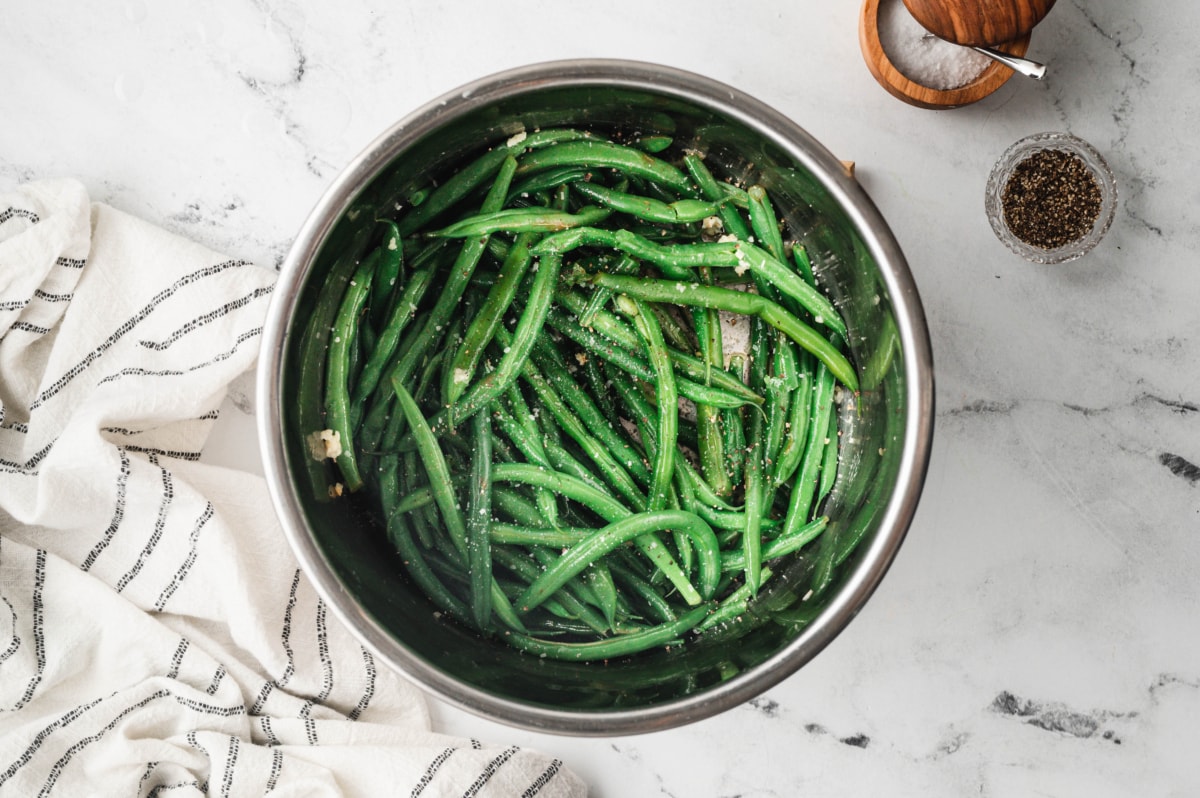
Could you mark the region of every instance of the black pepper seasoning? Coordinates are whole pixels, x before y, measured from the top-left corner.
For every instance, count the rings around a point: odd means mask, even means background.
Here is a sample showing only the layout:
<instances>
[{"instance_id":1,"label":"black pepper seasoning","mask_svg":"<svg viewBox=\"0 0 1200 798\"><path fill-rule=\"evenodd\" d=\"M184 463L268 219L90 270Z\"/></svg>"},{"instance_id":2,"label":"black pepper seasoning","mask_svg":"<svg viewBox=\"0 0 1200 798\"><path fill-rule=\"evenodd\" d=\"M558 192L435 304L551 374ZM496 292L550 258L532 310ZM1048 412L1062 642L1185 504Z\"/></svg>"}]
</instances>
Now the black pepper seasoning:
<instances>
[{"instance_id":1,"label":"black pepper seasoning","mask_svg":"<svg viewBox=\"0 0 1200 798\"><path fill-rule=\"evenodd\" d=\"M1094 173L1078 156L1064 150L1046 149L1031 154L1015 166L1003 189L1001 200L1005 223L1015 236L1029 245L1048 250L1058 249L1080 239L1090 232L1099 216L1102 202L1100 186Z\"/></svg>"}]
</instances>

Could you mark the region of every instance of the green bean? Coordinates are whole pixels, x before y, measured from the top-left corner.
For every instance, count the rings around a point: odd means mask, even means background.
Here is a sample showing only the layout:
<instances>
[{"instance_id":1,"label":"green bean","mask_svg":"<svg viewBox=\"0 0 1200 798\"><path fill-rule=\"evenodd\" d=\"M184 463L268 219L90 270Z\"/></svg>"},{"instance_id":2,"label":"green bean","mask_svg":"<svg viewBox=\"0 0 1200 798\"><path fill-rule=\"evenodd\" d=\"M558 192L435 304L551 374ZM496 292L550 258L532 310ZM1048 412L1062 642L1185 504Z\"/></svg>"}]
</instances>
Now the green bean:
<instances>
[{"instance_id":1,"label":"green bean","mask_svg":"<svg viewBox=\"0 0 1200 798\"><path fill-rule=\"evenodd\" d=\"M350 421L350 399L348 383L349 353L357 338L358 320L371 291L371 279L379 260L377 250L360 263L349 283L335 319L327 356L328 367L325 404L327 422L340 444L340 450L335 458L345 488L353 492L362 487L362 480L358 467Z\"/></svg>"},{"instance_id":2,"label":"green bean","mask_svg":"<svg viewBox=\"0 0 1200 798\"><path fill-rule=\"evenodd\" d=\"M630 140L629 145L649 153L654 154L664 151L669 148L673 142L673 137L664 135L642 135Z\"/></svg>"},{"instance_id":3,"label":"green bean","mask_svg":"<svg viewBox=\"0 0 1200 798\"><path fill-rule=\"evenodd\" d=\"M857 377L847 358L823 337L776 303L757 295L710 286L666 280L642 280L634 278L597 273L585 277L587 281L651 302L669 302L690 306L711 307L736 313L756 316L785 334L824 363L839 381L852 390L857 390L858 384Z\"/></svg>"},{"instance_id":4,"label":"green bean","mask_svg":"<svg viewBox=\"0 0 1200 798\"><path fill-rule=\"evenodd\" d=\"M499 232L517 233L522 232L558 232L573 228L590 226L603 221L612 212L608 209L589 205L576 213L540 208L515 208L480 214L463 219L448 227L426 234L438 238L472 238Z\"/></svg>"},{"instance_id":5,"label":"green bean","mask_svg":"<svg viewBox=\"0 0 1200 798\"><path fill-rule=\"evenodd\" d=\"M492 473L494 482L516 481L528 484L550 487L560 493L581 502L610 522L619 520L633 513L607 494L589 487L586 483L564 474L519 464L495 466ZM687 603L695 605L703 600L661 541L651 533L646 533L635 539L635 545L672 583Z\"/></svg>"},{"instance_id":6,"label":"green bean","mask_svg":"<svg viewBox=\"0 0 1200 798\"><path fill-rule=\"evenodd\" d=\"M700 555L698 591L705 601L713 595L720 569L717 540L710 527L699 517L689 513L671 510L659 510L632 515L610 524L583 541L570 548L550 567L543 571L515 603L519 611L524 613L534 608L543 600L590 564L621 544L655 531L666 530L677 530L685 532L695 541Z\"/></svg>"},{"instance_id":7,"label":"green bean","mask_svg":"<svg viewBox=\"0 0 1200 798\"><path fill-rule=\"evenodd\" d=\"M839 458L838 421L836 411L829 413L829 424L826 436L822 462L820 468L820 481L818 487L816 500L819 504L831 491L836 478L837 469Z\"/></svg>"},{"instance_id":8,"label":"green bean","mask_svg":"<svg viewBox=\"0 0 1200 798\"><path fill-rule=\"evenodd\" d=\"M613 428L619 427L621 423L613 393L603 374L599 358L589 356L585 353L579 353L578 357L583 358L582 369L587 388L604 418Z\"/></svg>"},{"instance_id":9,"label":"green bean","mask_svg":"<svg viewBox=\"0 0 1200 798\"><path fill-rule=\"evenodd\" d=\"M440 184L424 201L402 217L397 223L397 231L402 238L409 236L454 205L487 180L497 175L504 162L512 157L508 148L501 147L487 152ZM498 198L502 203L507 190Z\"/></svg>"},{"instance_id":10,"label":"green bean","mask_svg":"<svg viewBox=\"0 0 1200 798\"><path fill-rule=\"evenodd\" d=\"M396 548L407 571L419 588L438 608L465 623L470 624L473 619L470 610L452 594L430 568L420 548L413 539L401 516L395 516L389 521L387 529L389 539Z\"/></svg>"},{"instance_id":11,"label":"green bean","mask_svg":"<svg viewBox=\"0 0 1200 798\"><path fill-rule=\"evenodd\" d=\"M602 141L607 140L590 131L574 128L547 128L527 133L523 131L514 135L509 141L508 147L513 151L530 150L542 148L571 141Z\"/></svg>"},{"instance_id":12,"label":"green bean","mask_svg":"<svg viewBox=\"0 0 1200 798\"><path fill-rule=\"evenodd\" d=\"M675 462L687 481L689 491L695 490L698 505L725 510L731 509L727 503L713 492L707 483L685 457L675 457ZM620 397L629 408L633 417L637 419L651 419L655 414L653 408L645 401L631 381L618 374L610 374L610 378ZM647 425L644 431L644 439L648 441L650 449L657 447L656 431Z\"/></svg>"},{"instance_id":13,"label":"green bean","mask_svg":"<svg viewBox=\"0 0 1200 798\"><path fill-rule=\"evenodd\" d=\"M603 309L610 299L612 293L609 289L596 288L584 310L578 317L579 324L584 327L590 327L594 316ZM638 262L627 255L622 254L615 264L606 270L614 274L630 275L636 274L639 268Z\"/></svg>"},{"instance_id":14,"label":"green bean","mask_svg":"<svg viewBox=\"0 0 1200 798\"><path fill-rule=\"evenodd\" d=\"M750 582L746 582L723 599L717 608L696 627L696 631L701 633L734 619L747 611L750 601L756 596L756 589ZM760 585L774 575L770 568L764 566L760 571L754 585Z\"/></svg>"},{"instance_id":15,"label":"green bean","mask_svg":"<svg viewBox=\"0 0 1200 798\"><path fill-rule=\"evenodd\" d=\"M767 379L767 424L763 455L766 477L774 474L783 444L793 396L800 383L797 367L796 355L789 340L781 334L777 334L773 349L773 375ZM768 495L774 490L774 483L763 482Z\"/></svg>"},{"instance_id":16,"label":"green bean","mask_svg":"<svg viewBox=\"0 0 1200 798\"><path fill-rule=\"evenodd\" d=\"M492 562L489 532L489 524L491 517L491 488L490 471L492 463L491 428L489 413L478 413L472 420L472 461L466 530L467 556L470 580L471 610L477 627L483 629L489 625L492 612L491 599Z\"/></svg>"},{"instance_id":17,"label":"green bean","mask_svg":"<svg viewBox=\"0 0 1200 798\"><path fill-rule=\"evenodd\" d=\"M412 345L388 368L382 381L388 387L397 382L406 384L422 357L435 340L460 302L486 246L484 239L474 238L464 242L447 278L440 295L413 339ZM497 166L496 177L483 203L482 210L488 212L500 208L516 167L516 160L506 155ZM376 399L364 422L364 443L370 448L378 447L391 405L389 395Z\"/></svg>"},{"instance_id":18,"label":"green bean","mask_svg":"<svg viewBox=\"0 0 1200 798\"><path fill-rule=\"evenodd\" d=\"M749 216L752 228L755 234L762 243L763 248L775 259L783 263L785 256L783 243L776 216L769 198L763 186L755 185L747 189Z\"/></svg>"},{"instance_id":19,"label":"green bean","mask_svg":"<svg viewBox=\"0 0 1200 798\"><path fill-rule=\"evenodd\" d=\"M694 628L713 608L708 604L703 604L682 615L676 620L637 632L599 641L580 643L565 643L539 639L531 636L516 633L506 636L506 640L515 647L528 653L547 658L571 661L587 661L608 660L630 655L669 643Z\"/></svg>"},{"instance_id":20,"label":"green bean","mask_svg":"<svg viewBox=\"0 0 1200 798\"><path fill-rule=\"evenodd\" d=\"M674 224L700 221L717 213L717 206L713 203L692 199L684 199L668 203L657 199L627 193L584 181L573 183L572 188L587 199L616 211L634 216L648 221L665 224Z\"/></svg>"},{"instance_id":21,"label":"green bean","mask_svg":"<svg viewBox=\"0 0 1200 798\"><path fill-rule=\"evenodd\" d=\"M577 141L558 144L521 157L518 174L523 175L544 169L562 166L582 166L590 168L610 168L658 182L687 197L692 196L694 192L686 175L667 162L632 148L608 142L598 141Z\"/></svg>"},{"instance_id":22,"label":"green bean","mask_svg":"<svg viewBox=\"0 0 1200 798\"><path fill-rule=\"evenodd\" d=\"M609 569L615 580L630 589L637 597L641 599L645 606L658 622L668 622L676 620L677 616L671 605L654 586L637 574L623 563L614 558L609 564Z\"/></svg>"},{"instance_id":23,"label":"green bean","mask_svg":"<svg viewBox=\"0 0 1200 798\"><path fill-rule=\"evenodd\" d=\"M458 403L439 414L440 430L451 429L485 407L505 391L517 377L526 361L549 310L561 264L557 256L544 256L538 260L535 277L526 306L509 343L505 345L505 353L493 371L470 387L462 396ZM502 330L497 329L497 338Z\"/></svg>"},{"instance_id":24,"label":"green bean","mask_svg":"<svg viewBox=\"0 0 1200 798\"><path fill-rule=\"evenodd\" d=\"M555 297L563 307L576 315L578 324L596 332L627 350L632 352L642 348L637 332L619 317L602 309L593 309L586 325L582 323L582 317L591 304L578 292L560 287ZM704 361L676 349L669 349L669 355L680 376L706 384L709 380L710 370ZM740 379L726 375L722 376L713 374L712 379L720 389L741 395L752 403L762 404L763 398L748 389ZM558 310L556 314L561 319L569 319L568 314ZM617 275L616 269L609 272Z\"/></svg>"},{"instance_id":25,"label":"green bean","mask_svg":"<svg viewBox=\"0 0 1200 798\"><path fill-rule=\"evenodd\" d=\"M416 314L417 307L432 281L435 271L434 267L428 267L413 272L403 291L384 324L375 346L359 374L352 397L352 405L358 408L357 415L361 416L363 402L375 391L387 362L394 352L401 335Z\"/></svg>"},{"instance_id":26,"label":"green bean","mask_svg":"<svg viewBox=\"0 0 1200 798\"><path fill-rule=\"evenodd\" d=\"M322 430L326 429L323 397L327 366L327 354L331 330L347 286L359 264L359 248L367 238L370 228L360 228L354 232L351 244L333 263L317 297L315 306L299 343L298 406L298 426L301 438L297 443L303 453L301 457L306 467L312 492L317 501L328 501L330 488L325 462L327 458L325 446L320 437Z\"/></svg>"},{"instance_id":27,"label":"green bean","mask_svg":"<svg viewBox=\"0 0 1200 798\"><path fill-rule=\"evenodd\" d=\"M742 415L739 408L722 408L722 418L723 450L726 462L726 471L729 475L732 484L739 485L743 482L743 469L745 458L746 442ZM740 355L730 355L728 372L740 378L745 369L745 358Z\"/></svg>"},{"instance_id":28,"label":"green bean","mask_svg":"<svg viewBox=\"0 0 1200 798\"><path fill-rule=\"evenodd\" d=\"M456 498L451 488L451 474L444 455L429 425L416 403L403 385L396 383L394 388L399 407L406 420L427 473L430 487L454 547L460 554L465 555L468 548L466 527Z\"/></svg>"},{"instance_id":29,"label":"green bean","mask_svg":"<svg viewBox=\"0 0 1200 798\"><path fill-rule=\"evenodd\" d=\"M718 213L725 231L739 240L749 240L750 231L732 203L724 201L732 198L722 186L729 188L728 184L718 184L700 156L694 153L688 153L683 160L688 173L700 189L702 196L709 201L719 203Z\"/></svg>"},{"instance_id":30,"label":"green bean","mask_svg":"<svg viewBox=\"0 0 1200 798\"><path fill-rule=\"evenodd\" d=\"M403 271L404 252L401 237L397 226L391 219L377 220L386 227L379 251L381 255L373 284L371 300L371 324L377 327L383 323L388 311L388 298L392 296L396 283Z\"/></svg>"},{"instance_id":31,"label":"green bean","mask_svg":"<svg viewBox=\"0 0 1200 798\"><path fill-rule=\"evenodd\" d=\"M787 535L793 528L803 523L809 517L818 483L819 470L823 455L833 401L833 376L824 366L819 365L811 397L810 420L804 453L797 470L787 512L787 520L783 534Z\"/></svg>"},{"instance_id":32,"label":"green bean","mask_svg":"<svg viewBox=\"0 0 1200 798\"><path fill-rule=\"evenodd\" d=\"M563 600L568 596L573 598L582 606L593 607L601 612L604 617L598 624L598 632L604 634L615 625L615 605L610 613L609 608L581 573L578 578L568 580L555 594L555 598L570 610L570 600ZM529 547L526 551L537 563L542 573L552 568L559 559L559 555L543 547ZM518 601L524 591L517 595ZM528 612L521 614L527 616ZM538 575L534 575L535 581Z\"/></svg>"},{"instance_id":33,"label":"green bean","mask_svg":"<svg viewBox=\"0 0 1200 798\"><path fill-rule=\"evenodd\" d=\"M599 559L586 566L581 576L583 584L589 587L592 593L597 599L599 608L603 614L610 628L616 628L618 610L622 602L617 591L611 572L606 564Z\"/></svg>"},{"instance_id":34,"label":"green bean","mask_svg":"<svg viewBox=\"0 0 1200 798\"><path fill-rule=\"evenodd\" d=\"M813 520L786 532L764 543L761 552L762 562L770 562L797 551L820 536L827 528L829 520L827 516L819 516ZM735 573L744 571L747 562L742 551L726 550L721 553L723 573Z\"/></svg>"},{"instance_id":35,"label":"green bean","mask_svg":"<svg viewBox=\"0 0 1200 798\"><path fill-rule=\"evenodd\" d=\"M527 525L508 523L492 520L489 525L489 536L492 543L528 546L539 546L563 548L572 546L594 533L595 529L582 527L567 527L533 528Z\"/></svg>"},{"instance_id":36,"label":"green bean","mask_svg":"<svg viewBox=\"0 0 1200 798\"><path fill-rule=\"evenodd\" d=\"M529 248L534 239L534 234L522 233L517 238L501 268L500 278L493 286L464 334L463 341L451 363L452 377L446 391L445 402L452 405L465 391L477 368L480 358L506 313L531 262Z\"/></svg>"},{"instance_id":37,"label":"green bean","mask_svg":"<svg viewBox=\"0 0 1200 798\"><path fill-rule=\"evenodd\" d=\"M554 467L547 456L544 446L536 433L531 433L507 411L501 401L495 401L491 408L492 415L506 436L528 461L547 467ZM536 501L539 509L544 515L549 523L556 524L558 517L557 499L549 490L539 489L536 494ZM510 386L510 391L515 389L515 386Z\"/></svg>"},{"instance_id":38,"label":"green bean","mask_svg":"<svg viewBox=\"0 0 1200 798\"><path fill-rule=\"evenodd\" d=\"M546 338L541 337L535 346L533 357L541 372L586 428L635 478L646 484L650 483L650 472L642 461L643 454L627 443L607 420L588 394L574 381L566 367L558 358Z\"/></svg>"},{"instance_id":39,"label":"green bean","mask_svg":"<svg viewBox=\"0 0 1200 798\"><path fill-rule=\"evenodd\" d=\"M559 612L565 617L581 620L591 631L600 635L607 633L610 627L604 619L594 613L580 600L565 590L560 590L554 595L555 602L562 608ZM526 584L536 578L541 569L537 564L519 554L509 551L503 547L496 547L495 557L501 565L520 577ZM546 600L542 606L550 606L551 602Z\"/></svg>"},{"instance_id":40,"label":"green bean","mask_svg":"<svg viewBox=\"0 0 1200 798\"><path fill-rule=\"evenodd\" d=\"M535 193L563 185L586 179L590 174L588 170L582 167L567 166L534 174L515 184L510 188L506 205Z\"/></svg>"},{"instance_id":41,"label":"green bean","mask_svg":"<svg viewBox=\"0 0 1200 798\"><path fill-rule=\"evenodd\" d=\"M629 472L633 462L640 462L637 458L622 463L597 439L591 434L584 423L571 410L557 393L551 383L532 362L525 362L521 376L530 386L557 423L578 445L599 470L602 477L610 487L635 509L644 509L646 500Z\"/></svg>"},{"instance_id":42,"label":"green bean","mask_svg":"<svg viewBox=\"0 0 1200 798\"><path fill-rule=\"evenodd\" d=\"M646 508L652 511L665 508L670 485L674 474L674 460L677 444L678 399L673 372L657 319L646 304L626 299L620 295L617 299L618 305L625 313L633 318L638 331L642 335L655 375L655 393L657 404L657 452L654 465L652 485Z\"/></svg>"},{"instance_id":43,"label":"green bean","mask_svg":"<svg viewBox=\"0 0 1200 798\"><path fill-rule=\"evenodd\" d=\"M811 313L815 321L844 337L846 328L832 303L811 285L764 249L743 241L691 244L664 245L653 242L628 230L621 230L605 235L593 228L581 227L571 231L572 237L548 236L535 249L565 251L572 246L587 244L609 245L638 259L672 269L693 269L703 266L733 268L740 271L751 270L761 290L764 285L772 287L768 297L772 302L776 293L781 292Z\"/></svg>"},{"instance_id":44,"label":"green bean","mask_svg":"<svg viewBox=\"0 0 1200 798\"><path fill-rule=\"evenodd\" d=\"M548 316L548 322L553 328L574 341L587 351L618 366L624 371L642 380L651 381L654 377L652 368L642 359L624 347L591 331L585 329L560 310L554 308ZM698 404L706 404L718 407L738 407L748 404L760 404L764 399L743 386L736 393L729 391L724 381L719 385L707 386L679 376L676 381L680 395ZM673 365L680 366L684 359L677 356L676 351L672 350L668 353ZM682 372L691 370L685 365L678 369Z\"/></svg>"},{"instance_id":45,"label":"green bean","mask_svg":"<svg viewBox=\"0 0 1200 798\"><path fill-rule=\"evenodd\" d=\"M811 358L807 353L801 353L800 361L806 364L797 369L796 379L798 384L792 394L783 445L771 469L771 479L774 487L778 488L792 478L803 454L807 437L807 428L811 406L808 400L813 390L813 380Z\"/></svg>"}]
</instances>

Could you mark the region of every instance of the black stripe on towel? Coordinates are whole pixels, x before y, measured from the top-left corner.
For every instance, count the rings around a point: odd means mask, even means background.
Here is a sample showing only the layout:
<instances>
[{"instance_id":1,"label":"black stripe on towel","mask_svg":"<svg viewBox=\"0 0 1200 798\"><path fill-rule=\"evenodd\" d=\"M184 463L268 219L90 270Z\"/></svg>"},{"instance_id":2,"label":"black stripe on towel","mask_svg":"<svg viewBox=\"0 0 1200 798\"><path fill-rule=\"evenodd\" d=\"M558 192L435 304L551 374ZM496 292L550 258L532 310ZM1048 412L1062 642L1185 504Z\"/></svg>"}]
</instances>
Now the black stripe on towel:
<instances>
[{"instance_id":1,"label":"black stripe on towel","mask_svg":"<svg viewBox=\"0 0 1200 798\"><path fill-rule=\"evenodd\" d=\"M139 342L140 346L158 351L166 350L184 336L251 303L257 299L270 294L273 286L255 288L250 294L231 301L203 315L189 321L179 328L165 339L157 342L144 340Z\"/></svg>"},{"instance_id":2,"label":"black stripe on towel","mask_svg":"<svg viewBox=\"0 0 1200 798\"><path fill-rule=\"evenodd\" d=\"M6 596L0 596L0 598L8 608L11 618L12 637L8 646L3 652L0 652L0 666L20 649L21 639L17 632L17 615L15 609Z\"/></svg>"},{"instance_id":3,"label":"black stripe on towel","mask_svg":"<svg viewBox=\"0 0 1200 798\"><path fill-rule=\"evenodd\" d=\"M186 375L197 370L211 366L228 359L235 354L243 343L259 336L264 328L258 327L240 334L237 338L232 348L209 359L192 365L185 369L150 369L142 367L127 367L119 370L101 379L99 384L105 384L129 376L177 377Z\"/></svg>"},{"instance_id":4,"label":"black stripe on towel","mask_svg":"<svg viewBox=\"0 0 1200 798\"><path fill-rule=\"evenodd\" d=\"M21 331L40 336L48 334L50 330L49 328L20 321L16 321L10 326L10 330Z\"/></svg>"},{"instance_id":5,"label":"black stripe on towel","mask_svg":"<svg viewBox=\"0 0 1200 798\"><path fill-rule=\"evenodd\" d=\"M177 678L182 664L183 659L189 646L189 640L182 637L172 658L171 667L166 677L173 680Z\"/></svg>"},{"instance_id":6,"label":"black stripe on towel","mask_svg":"<svg viewBox=\"0 0 1200 798\"><path fill-rule=\"evenodd\" d=\"M169 694L169 691L164 689L150 695L140 701L126 707L120 712L104 727L94 734L80 739L74 744L58 759L50 770L46 780L38 794L38 798L42 798L50 793L70 760L80 751L99 740L106 734L113 729L126 717L154 701Z\"/></svg>"},{"instance_id":7,"label":"black stripe on towel","mask_svg":"<svg viewBox=\"0 0 1200 798\"><path fill-rule=\"evenodd\" d=\"M517 746L510 746L493 759L484 769L478 777L463 794L463 798L473 798L486 784L499 769L500 767L510 759L520 750Z\"/></svg>"},{"instance_id":8,"label":"black stripe on towel","mask_svg":"<svg viewBox=\"0 0 1200 798\"><path fill-rule=\"evenodd\" d=\"M277 749L273 751L271 768L267 782L265 792L271 792L276 787L279 774L281 772L284 761L282 752Z\"/></svg>"},{"instance_id":9,"label":"black stripe on towel","mask_svg":"<svg viewBox=\"0 0 1200 798\"><path fill-rule=\"evenodd\" d=\"M153 552L165 531L166 521L174 495L173 479L169 470L159 467L162 477L163 494L155 524L154 530L139 555L137 560L128 572L117 581L116 592L121 593L140 572L144 566L146 561ZM149 461L158 467L157 457L152 453Z\"/></svg>"},{"instance_id":10,"label":"black stripe on towel","mask_svg":"<svg viewBox=\"0 0 1200 798\"><path fill-rule=\"evenodd\" d=\"M0 458L0 472L14 474L22 474L28 476L37 476L36 468L49 453L57 441L51 441L33 455L23 464ZM14 423L9 429L22 433L27 433L28 429L26 425Z\"/></svg>"},{"instance_id":11,"label":"black stripe on towel","mask_svg":"<svg viewBox=\"0 0 1200 798\"><path fill-rule=\"evenodd\" d=\"M205 692L210 696L215 695L220 685L227 673L224 665L219 664L214 674L213 678Z\"/></svg>"},{"instance_id":12,"label":"black stripe on towel","mask_svg":"<svg viewBox=\"0 0 1200 798\"><path fill-rule=\"evenodd\" d=\"M418 798L421 794L431 782L436 774L449 757L453 755L457 749L452 747L443 750L430 762L422 776L411 792L410 798Z\"/></svg>"},{"instance_id":13,"label":"black stripe on towel","mask_svg":"<svg viewBox=\"0 0 1200 798\"><path fill-rule=\"evenodd\" d=\"M294 574L284 615L284 620L281 635L281 641L285 654L287 663L284 672L279 679L266 682L249 711L251 715L259 715L266 700L275 687L285 687L295 671L295 657L290 640L292 620L292 615L297 602L297 593L300 582L301 571L297 569Z\"/></svg>"},{"instance_id":14,"label":"black stripe on towel","mask_svg":"<svg viewBox=\"0 0 1200 798\"><path fill-rule=\"evenodd\" d=\"M206 502L206 506L189 535L189 550L185 559L155 603L155 609L160 612L164 609L166 604L170 599L186 577L198 556L198 542L201 531L213 516L215 511L211 502Z\"/></svg>"},{"instance_id":15,"label":"black stripe on towel","mask_svg":"<svg viewBox=\"0 0 1200 798\"><path fill-rule=\"evenodd\" d=\"M46 652L44 632L44 608L43 593L45 584L46 564L46 550L38 549L36 553L34 581L32 599L32 632L36 665L36 669L20 701L12 707L12 711L20 710L30 701L43 678L46 665Z\"/></svg>"},{"instance_id":16,"label":"black stripe on towel","mask_svg":"<svg viewBox=\"0 0 1200 798\"><path fill-rule=\"evenodd\" d=\"M229 260L203 268L182 277L160 291L146 304L75 365L68 370L35 398L29 409L34 410L59 393L62 389L94 363L122 338L134 329L161 304L182 289L232 268L248 267L248 262L237 260Z\"/></svg>"},{"instance_id":17,"label":"black stripe on towel","mask_svg":"<svg viewBox=\"0 0 1200 798\"><path fill-rule=\"evenodd\" d=\"M363 657L367 682L363 694L355 708L349 713L348 718L353 721L358 720L366 709L373 697L377 675L376 667L372 656L367 649L360 647Z\"/></svg>"},{"instance_id":18,"label":"black stripe on towel","mask_svg":"<svg viewBox=\"0 0 1200 798\"><path fill-rule=\"evenodd\" d=\"M120 460L120 468L117 479L116 492L113 515L102 537L89 553L80 567L85 572L89 570L114 537L124 519L128 481L131 471L131 464L130 459L124 450L118 449Z\"/></svg>"},{"instance_id":19,"label":"black stripe on towel","mask_svg":"<svg viewBox=\"0 0 1200 798\"><path fill-rule=\"evenodd\" d=\"M193 462L199 460L201 456L201 452L197 451L171 450L127 444L121 448L131 452L150 455L157 457L165 457Z\"/></svg>"},{"instance_id":20,"label":"black stripe on towel","mask_svg":"<svg viewBox=\"0 0 1200 798\"><path fill-rule=\"evenodd\" d=\"M261 728L265 737L266 737L268 746L276 746L281 745L281 741L275 735L271 726L270 720L270 716L262 715L259 718Z\"/></svg>"},{"instance_id":21,"label":"black stripe on towel","mask_svg":"<svg viewBox=\"0 0 1200 798\"><path fill-rule=\"evenodd\" d=\"M231 794L232 783L239 751L239 742L237 736L229 736L229 747L222 784L221 793L222 796L227 796Z\"/></svg>"},{"instance_id":22,"label":"black stripe on towel","mask_svg":"<svg viewBox=\"0 0 1200 798\"><path fill-rule=\"evenodd\" d=\"M540 792L560 771L563 765L562 761L558 759L554 759L543 773L522 793L521 798L532 798Z\"/></svg>"},{"instance_id":23,"label":"black stripe on towel","mask_svg":"<svg viewBox=\"0 0 1200 798\"><path fill-rule=\"evenodd\" d=\"M207 750L200 744L195 730L192 730L187 733L186 738L190 746L202 754L210 763L210 771L212 759ZM207 779L199 785L201 793L207 794L209 787Z\"/></svg>"},{"instance_id":24,"label":"black stripe on towel","mask_svg":"<svg viewBox=\"0 0 1200 798\"><path fill-rule=\"evenodd\" d=\"M14 218L23 218L36 225L40 222L40 218L35 212L10 206L3 211L0 211L0 225Z\"/></svg>"},{"instance_id":25,"label":"black stripe on towel","mask_svg":"<svg viewBox=\"0 0 1200 798\"><path fill-rule=\"evenodd\" d=\"M203 792L202 787L201 783L195 779L186 781L173 783L171 784L159 785L154 788L147 794L146 798L157 798L164 791L171 791L188 787L192 787L198 792Z\"/></svg>"},{"instance_id":26,"label":"black stripe on towel","mask_svg":"<svg viewBox=\"0 0 1200 798\"><path fill-rule=\"evenodd\" d=\"M56 731L67 726L91 709L101 703L104 699L98 698L86 704L78 706L64 714L37 733L24 752L0 775L0 788L22 767L29 763L45 741Z\"/></svg>"},{"instance_id":27,"label":"black stripe on towel","mask_svg":"<svg viewBox=\"0 0 1200 798\"><path fill-rule=\"evenodd\" d=\"M47 292L39 288L35 288L33 294L34 297L45 302L54 303L61 303L70 302L73 298L73 293L53 293Z\"/></svg>"}]
</instances>

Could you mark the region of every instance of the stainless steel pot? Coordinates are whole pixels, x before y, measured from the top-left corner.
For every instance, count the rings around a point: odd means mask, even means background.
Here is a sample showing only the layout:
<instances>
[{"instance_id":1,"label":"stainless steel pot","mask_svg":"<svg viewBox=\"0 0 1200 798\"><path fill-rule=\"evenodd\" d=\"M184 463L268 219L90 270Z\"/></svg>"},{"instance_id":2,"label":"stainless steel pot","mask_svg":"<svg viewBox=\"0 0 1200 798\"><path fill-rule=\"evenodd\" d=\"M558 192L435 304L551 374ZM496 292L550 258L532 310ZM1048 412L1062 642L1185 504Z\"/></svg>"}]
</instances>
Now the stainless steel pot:
<instances>
[{"instance_id":1,"label":"stainless steel pot","mask_svg":"<svg viewBox=\"0 0 1200 798\"><path fill-rule=\"evenodd\" d=\"M679 70L637 62L598 60L539 64L492 75L437 99L395 124L358 156L331 186L300 230L280 275L268 318L258 375L259 437L273 501L299 562L331 609L380 659L432 693L475 713L521 727L574 735L612 735L664 729L705 718L751 699L793 673L826 646L858 612L884 576L908 528L918 502L931 445L934 395L931 352L921 303L903 255L880 214L842 164L790 119L731 87ZM839 567L834 586L816 605L802 600L813 557L795 556L745 620L750 631L609 664L550 663L478 637L446 620L401 576L402 569L380 529L352 501L317 502L303 481L305 449L295 413L296 343L330 259L354 246L363 218L449 170L490 143L553 124L664 134L705 154L712 169L767 186L778 210L808 249L820 279L846 318L862 389L848 415L838 480L827 507L830 535L850 554Z\"/></svg>"}]
</instances>

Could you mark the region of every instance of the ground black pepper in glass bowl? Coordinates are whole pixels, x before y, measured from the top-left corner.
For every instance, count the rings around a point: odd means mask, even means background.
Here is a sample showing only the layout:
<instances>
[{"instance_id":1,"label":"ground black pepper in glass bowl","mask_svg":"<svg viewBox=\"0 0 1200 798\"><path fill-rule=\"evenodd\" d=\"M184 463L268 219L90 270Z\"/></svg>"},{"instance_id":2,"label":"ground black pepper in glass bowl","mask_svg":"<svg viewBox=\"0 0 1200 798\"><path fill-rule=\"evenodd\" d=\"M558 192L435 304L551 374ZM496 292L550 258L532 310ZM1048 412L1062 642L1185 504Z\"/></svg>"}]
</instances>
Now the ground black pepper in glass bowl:
<instances>
[{"instance_id":1,"label":"ground black pepper in glass bowl","mask_svg":"<svg viewBox=\"0 0 1200 798\"><path fill-rule=\"evenodd\" d=\"M1039 133L1022 139L1008 148L995 165L987 183L985 205L988 218L998 238L1014 252L1034 263L1062 263L1077 259L1095 247L1111 225L1117 200L1117 190L1112 173L1098 152L1081 139L1066 133Z\"/></svg>"}]
</instances>

